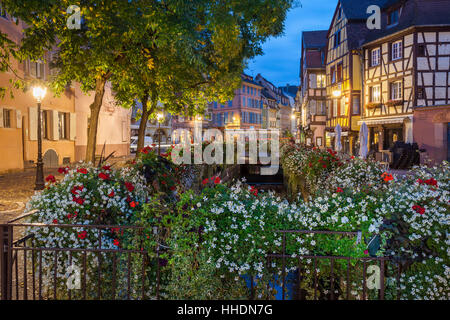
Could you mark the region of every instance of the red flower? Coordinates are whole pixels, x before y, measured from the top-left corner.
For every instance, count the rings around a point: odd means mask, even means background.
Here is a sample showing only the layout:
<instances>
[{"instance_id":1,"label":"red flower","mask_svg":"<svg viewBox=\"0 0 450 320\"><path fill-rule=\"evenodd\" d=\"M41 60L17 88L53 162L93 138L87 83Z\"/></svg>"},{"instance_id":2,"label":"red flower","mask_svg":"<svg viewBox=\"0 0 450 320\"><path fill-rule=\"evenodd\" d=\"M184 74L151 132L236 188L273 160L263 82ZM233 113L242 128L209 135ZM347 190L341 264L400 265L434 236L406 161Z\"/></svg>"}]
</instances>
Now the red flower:
<instances>
[{"instance_id":1,"label":"red flower","mask_svg":"<svg viewBox=\"0 0 450 320\"><path fill-rule=\"evenodd\" d=\"M98 176L100 179L105 180L109 180L110 178L110 176L109 175L104 173L100 173Z\"/></svg>"},{"instance_id":2,"label":"red flower","mask_svg":"<svg viewBox=\"0 0 450 320\"><path fill-rule=\"evenodd\" d=\"M353 156L351 156L352 161L354 159L356 158Z\"/></svg>"},{"instance_id":3,"label":"red flower","mask_svg":"<svg viewBox=\"0 0 450 320\"><path fill-rule=\"evenodd\" d=\"M420 184L424 184L424 181L423 180L419 178L416 182Z\"/></svg>"},{"instance_id":4,"label":"red flower","mask_svg":"<svg viewBox=\"0 0 450 320\"><path fill-rule=\"evenodd\" d=\"M393 174L390 174L386 172L384 172L381 176L385 182L388 182L393 180L394 179L392 175Z\"/></svg>"},{"instance_id":5,"label":"red flower","mask_svg":"<svg viewBox=\"0 0 450 320\"><path fill-rule=\"evenodd\" d=\"M45 181L52 183L55 183L56 181L55 177L52 175L50 175L46 177Z\"/></svg>"},{"instance_id":6,"label":"red flower","mask_svg":"<svg viewBox=\"0 0 450 320\"><path fill-rule=\"evenodd\" d=\"M87 174L88 173L87 169L83 168L78 168L77 171L77 173Z\"/></svg>"},{"instance_id":7,"label":"red flower","mask_svg":"<svg viewBox=\"0 0 450 320\"><path fill-rule=\"evenodd\" d=\"M73 201L81 205L83 205L85 200L81 198L77 197L73 197Z\"/></svg>"},{"instance_id":8,"label":"red flower","mask_svg":"<svg viewBox=\"0 0 450 320\"><path fill-rule=\"evenodd\" d=\"M421 214L422 216L425 212L426 211L425 208L422 207L418 205L414 205L413 207L412 205L412 208L415 212Z\"/></svg>"},{"instance_id":9,"label":"red flower","mask_svg":"<svg viewBox=\"0 0 450 320\"><path fill-rule=\"evenodd\" d=\"M323 168L327 168L327 165L325 164L323 164Z\"/></svg>"},{"instance_id":10,"label":"red flower","mask_svg":"<svg viewBox=\"0 0 450 320\"><path fill-rule=\"evenodd\" d=\"M253 186L252 186L250 190L251 193L255 196L259 195L258 194L258 189Z\"/></svg>"},{"instance_id":11,"label":"red flower","mask_svg":"<svg viewBox=\"0 0 450 320\"><path fill-rule=\"evenodd\" d=\"M119 246L119 240L118 239L114 239L113 245L114 244L115 246Z\"/></svg>"},{"instance_id":12,"label":"red flower","mask_svg":"<svg viewBox=\"0 0 450 320\"><path fill-rule=\"evenodd\" d=\"M130 207L135 208L136 207L136 203L133 201L131 202L130 203Z\"/></svg>"},{"instance_id":13,"label":"red flower","mask_svg":"<svg viewBox=\"0 0 450 320\"><path fill-rule=\"evenodd\" d=\"M202 182L203 186L204 185L208 184L209 180L210 179L204 179Z\"/></svg>"},{"instance_id":14,"label":"red flower","mask_svg":"<svg viewBox=\"0 0 450 320\"><path fill-rule=\"evenodd\" d=\"M83 241L87 236L87 232L85 231L80 232L78 234L78 238L82 239Z\"/></svg>"},{"instance_id":15,"label":"red flower","mask_svg":"<svg viewBox=\"0 0 450 320\"><path fill-rule=\"evenodd\" d=\"M166 185L167 182L163 180L163 181L160 182L164 185Z\"/></svg>"},{"instance_id":16,"label":"red flower","mask_svg":"<svg viewBox=\"0 0 450 320\"><path fill-rule=\"evenodd\" d=\"M107 195L111 198L115 196L115 195L114 191L112 191Z\"/></svg>"},{"instance_id":17,"label":"red flower","mask_svg":"<svg viewBox=\"0 0 450 320\"><path fill-rule=\"evenodd\" d=\"M74 186L71 191L72 194L77 195L78 195L78 191L82 191L84 187L82 185L80 186Z\"/></svg>"},{"instance_id":18,"label":"red flower","mask_svg":"<svg viewBox=\"0 0 450 320\"><path fill-rule=\"evenodd\" d=\"M161 156L164 157L168 157L168 154L166 153L161 153Z\"/></svg>"},{"instance_id":19,"label":"red flower","mask_svg":"<svg viewBox=\"0 0 450 320\"><path fill-rule=\"evenodd\" d=\"M135 189L134 185L128 182L125 182L124 184L128 191L131 192Z\"/></svg>"},{"instance_id":20,"label":"red flower","mask_svg":"<svg viewBox=\"0 0 450 320\"><path fill-rule=\"evenodd\" d=\"M309 167L312 167L312 163L310 161L309 163Z\"/></svg>"},{"instance_id":21,"label":"red flower","mask_svg":"<svg viewBox=\"0 0 450 320\"><path fill-rule=\"evenodd\" d=\"M432 185L431 186L437 187L437 181L433 178L427 180L424 182L428 185Z\"/></svg>"},{"instance_id":22,"label":"red flower","mask_svg":"<svg viewBox=\"0 0 450 320\"><path fill-rule=\"evenodd\" d=\"M176 187L175 186L171 186L170 189L172 191L176 190Z\"/></svg>"},{"instance_id":23,"label":"red flower","mask_svg":"<svg viewBox=\"0 0 450 320\"><path fill-rule=\"evenodd\" d=\"M53 224L58 224L58 220L57 219L53 219L52 223L53 221Z\"/></svg>"},{"instance_id":24,"label":"red flower","mask_svg":"<svg viewBox=\"0 0 450 320\"><path fill-rule=\"evenodd\" d=\"M338 193L342 193L343 191L343 189L339 187L338 187L336 192Z\"/></svg>"},{"instance_id":25,"label":"red flower","mask_svg":"<svg viewBox=\"0 0 450 320\"><path fill-rule=\"evenodd\" d=\"M111 168L111 166L103 166L102 169L106 171L109 171Z\"/></svg>"},{"instance_id":26,"label":"red flower","mask_svg":"<svg viewBox=\"0 0 450 320\"><path fill-rule=\"evenodd\" d=\"M221 182L221 181L220 177L216 177L214 181L215 184L220 184Z\"/></svg>"},{"instance_id":27,"label":"red flower","mask_svg":"<svg viewBox=\"0 0 450 320\"><path fill-rule=\"evenodd\" d=\"M118 233L119 229L120 228L111 228L111 232L114 233Z\"/></svg>"},{"instance_id":28,"label":"red flower","mask_svg":"<svg viewBox=\"0 0 450 320\"><path fill-rule=\"evenodd\" d=\"M58 170L59 173L62 174L67 174L69 170L69 167L60 167Z\"/></svg>"}]
</instances>

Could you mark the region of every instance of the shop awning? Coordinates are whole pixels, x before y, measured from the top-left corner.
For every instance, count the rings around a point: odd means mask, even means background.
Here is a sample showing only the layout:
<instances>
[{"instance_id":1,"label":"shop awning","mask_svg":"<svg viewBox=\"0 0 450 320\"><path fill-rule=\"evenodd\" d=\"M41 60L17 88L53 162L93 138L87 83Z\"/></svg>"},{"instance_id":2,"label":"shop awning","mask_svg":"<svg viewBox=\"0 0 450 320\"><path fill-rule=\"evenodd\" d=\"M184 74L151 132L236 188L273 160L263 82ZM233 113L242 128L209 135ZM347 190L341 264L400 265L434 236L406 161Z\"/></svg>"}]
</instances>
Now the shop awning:
<instances>
[{"instance_id":1,"label":"shop awning","mask_svg":"<svg viewBox=\"0 0 450 320\"><path fill-rule=\"evenodd\" d=\"M387 117L372 119L365 119L358 121L358 125L362 125L364 121L368 126L372 125L391 124L401 124L403 123L405 119L410 118L408 119L412 120L412 116L402 116L398 117Z\"/></svg>"}]
</instances>

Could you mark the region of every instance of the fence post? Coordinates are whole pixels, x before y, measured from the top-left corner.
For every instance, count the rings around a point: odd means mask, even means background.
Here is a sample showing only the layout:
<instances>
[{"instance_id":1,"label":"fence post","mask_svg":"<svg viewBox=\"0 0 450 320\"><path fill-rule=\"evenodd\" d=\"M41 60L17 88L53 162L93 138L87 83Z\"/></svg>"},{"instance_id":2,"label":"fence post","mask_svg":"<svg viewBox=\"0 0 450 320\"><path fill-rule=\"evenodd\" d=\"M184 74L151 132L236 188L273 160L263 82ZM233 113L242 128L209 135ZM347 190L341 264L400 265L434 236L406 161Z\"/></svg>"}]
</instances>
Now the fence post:
<instances>
[{"instance_id":1,"label":"fence post","mask_svg":"<svg viewBox=\"0 0 450 320\"><path fill-rule=\"evenodd\" d=\"M1 285L1 300L11 300L12 294L12 251L11 249L13 237L13 229L12 225L0 225L0 257L1 261L0 265Z\"/></svg>"}]
</instances>

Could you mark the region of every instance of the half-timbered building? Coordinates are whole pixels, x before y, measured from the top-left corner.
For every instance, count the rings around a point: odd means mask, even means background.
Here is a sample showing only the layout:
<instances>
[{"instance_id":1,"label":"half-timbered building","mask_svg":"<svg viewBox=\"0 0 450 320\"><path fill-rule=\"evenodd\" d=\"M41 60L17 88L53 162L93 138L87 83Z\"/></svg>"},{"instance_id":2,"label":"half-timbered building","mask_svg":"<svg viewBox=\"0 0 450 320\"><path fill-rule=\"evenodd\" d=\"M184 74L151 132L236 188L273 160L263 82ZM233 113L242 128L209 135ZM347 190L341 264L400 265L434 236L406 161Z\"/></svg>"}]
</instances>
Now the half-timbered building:
<instances>
[{"instance_id":1,"label":"half-timbered building","mask_svg":"<svg viewBox=\"0 0 450 320\"><path fill-rule=\"evenodd\" d=\"M381 0L339 0L327 36L328 44L326 61L327 101L326 146L334 145L334 130L338 123L342 129L342 151L353 154L358 136L361 107L361 98L363 83L363 59L360 47L366 34L370 31L367 27L367 7L386 2Z\"/></svg>"},{"instance_id":2,"label":"half-timbered building","mask_svg":"<svg viewBox=\"0 0 450 320\"><path fill-rule=\"evenodd\" d=\"M414 117L414 109L419 108L433 108L437 106L448 106L450 102L450 21L448 14L450 2L443 0L390 0L382 7L381 22L381 30L376 30L367 34L364 48L364 105L363 118L359 123L365 122L369 127L369 144L371 149L377 152L387 153L398 140L407 143L419 142L421 148L427 149L427 145L419 141L430 132L419 133L412 128L420 119ZM448 123L444 125L439 135L446 136Z\"/></svg>"},{"instance_id":3,"label":"half-timbered building","mask_svg":"<svg viewBox=\"0 0 450 320\"><path fill-rule=\"evenodd\" d=\"M300 76L302 85L301 92L301 99L302 103L301 108L301 114L304 115L301 120L302 131L305 137L305 143L308 145L314 145L318 147L324 147L325 143L326 107L326 79L325 59L327 43L327 36L328 30L322 31L308 31L302 33L302 52L300 64Z\"/></svg>"}]
</instances>

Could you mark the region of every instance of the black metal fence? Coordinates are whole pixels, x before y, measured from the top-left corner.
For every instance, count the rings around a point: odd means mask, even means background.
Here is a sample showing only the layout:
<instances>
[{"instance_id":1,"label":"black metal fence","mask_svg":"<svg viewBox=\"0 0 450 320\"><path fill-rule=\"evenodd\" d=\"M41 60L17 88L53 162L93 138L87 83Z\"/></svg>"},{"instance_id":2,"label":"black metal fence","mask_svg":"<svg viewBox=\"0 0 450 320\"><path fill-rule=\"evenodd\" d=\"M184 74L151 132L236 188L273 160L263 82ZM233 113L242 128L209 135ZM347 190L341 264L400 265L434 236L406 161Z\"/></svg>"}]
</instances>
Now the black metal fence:
<instances>
[{"instance_id":1,"label":"black metal fence","mask_svg":"<svg viewBox=\"0 0 450 320\"><path fill-rule=\"evenodd\" d=\"M357 288L352 288L352 280L360 282L362 290L356 294L360 299L364 300L368 299L367 272L369 263L378 267L379 274L374 274L375 280L377 284L377 295L376 299L385 300L386 278L387 268L390 258L386 257L357 257L341 256L319 255L297 255L294 257L286 252L287 240L287 234L312 234L341 235L357 237L361 237L360 232L328 231L306 230L281 230L277 232L282 233L282 252L269 254L267 257L267 268L270 268L271 262L275 260L281 260L281 299L286 300L286 291L287 277L286 272L288 261L295 261L297 266L295 286L297 293L290 296L300 300L307 299L325 299L329 300L342 299L351 300L351 291ZM321 261L325 261L329 262L329 275L326 276L328 282L327 291L330 293L325 296L319 287L319 277L317 268ZM312 271L312 283L308 284L312 294L307 298L303 289L302 291L302 282L308 269L306 261L310 259ZM391 263L391 272L395 273L396 291L396 298L399 299L400 286L399 288L400 271L399 267ZM336 263L344 260L346 267L345 272L336 273ZM335 294L336 285L340 287L339 296ZM254 296L254 287L252 278L252 296ZM353 277L359 271L361 277ZM360 270L357 270L358 263L361 264ZM340 288L342 283L344 283L344 289ZM338 284L336 280L341 280Z\"/></svg>"},{"instance_id":2,"label":"black metal fence","mask_svg":"<svg viewBox=\"0 0 450 320\"><path fill-rule=\"evenodd\" d=\"M8 300L77 299L160 299L160 245L155 246L154 255L150 256L148 251L141 247L136 249L104 248L102 242L102 234L105 230L113 229L119 232L128 231L134 232L143 239L143 228L135 226L85 225L58 224L52 225L33 223L16 223L17 219L9 223L0 225L0 268L1 300ZM16 237L22 234L25 228L29 230L45 228L54 229L86 229L97 234L97 246L90 248L73 248L41 247L31 231L24 237ZM70 267L75 258L81 265L78 272L73 273L76 278L70 283L69 275L63 274L58 268L58 259L64 259ZM75 290L69 284L74 284L79 286ZM96 259L96 267L92 265L92 259ZM46 283L43 285L43 277Z\"/></svg>"},{"instance_id":3,"label":"black metal fence","mask_svg":"<svg viewBox=\"0 0 450 320\"><path fill-rule=\"evenodd\" d=\"M104 248L102 242L102 235L106 229L126 230L136 233L141 242L144 238L143 228L134 226L87 225L56 224L52 225L36 223L17 223L23 216L0 226L0 268L1 300L82 299L160 299L161 272L160 261L161 244L157 244L153 252L143 249L140 243L136 249ZM367 288L367 264L376 265L379 269L377 293L375 299L385 300L386 277L388 257L358 257L307 255L294 256L286 251L288 234L318 234L360 236L357 232L344 232L297 230L278 231L282 234L282 252L268 254L266 267L271 273L280 275L276 281L280 283L281 295L277 298L284 299L351 299L352 282L357 281L362 287L362 292L358 293L358 298L364 300L369 298ZM89 248L70 248L46 247L39 243L31 230L40 228L77 230L81 227L97 234L96 246ZM75 259L80 266L78 275L79 287L75 289L68 285L70 275L62 273L58 268L58 262L63 260L70 266ZM296 268L294 285L289 284L287 272L288 266ZM250 281L250 300L255 298L255 284L253 276ZM326 261L327 275L317 273L318 266ZM287 285L291 286L289 298L287 294ZM399 269L396 273L397 285L400 274ZM273 261L278 262L276 267L271 269ZM359 271L355 269L358 263L362 265ZM24 232L26 227L28 231L24 237L20 237ZM356 281L355 273L360 277ZM267 300L274 297L267 295Z\"/></svg>"}]
</instances>

